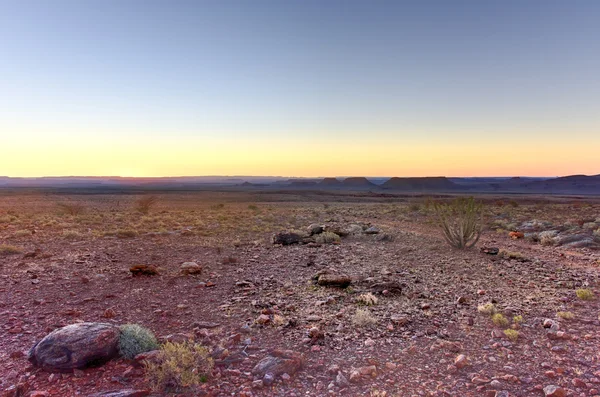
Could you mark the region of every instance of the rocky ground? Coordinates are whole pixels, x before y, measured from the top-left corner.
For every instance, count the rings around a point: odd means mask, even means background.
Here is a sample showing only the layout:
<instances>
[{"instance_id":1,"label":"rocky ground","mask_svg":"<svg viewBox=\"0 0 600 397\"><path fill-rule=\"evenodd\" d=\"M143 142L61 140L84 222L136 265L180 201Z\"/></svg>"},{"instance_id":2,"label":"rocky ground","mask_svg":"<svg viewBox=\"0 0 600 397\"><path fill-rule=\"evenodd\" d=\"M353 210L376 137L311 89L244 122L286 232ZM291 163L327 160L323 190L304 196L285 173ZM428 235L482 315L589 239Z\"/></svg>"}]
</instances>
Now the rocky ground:
<instances>
[{"instance_id":1,"label":"rocky ground","mask_svg":"<svg viewBox=\"0 0 600 397\"><path fill-rule=\"evenodd\" d=\"M87 203L97 217L90 221L53 213L52 206L35 206L37 198L4 197L0 209L0 243L19 250L0 253L0 388L6 396L86 396L105 391L148 389L143 369L124 359L113 360L103 366L66 373L47 373L27 362L27 351L50 331L74 322L139 323L166 340L195 339L211 349L215 359L214 372L207 382L187 395L244 396L356 395L383 396L600 396L600 252L588 247L546 244L528 238L514 239L490 223L507 218L520 227L529 215L544 218L538 203L521 204L517 209L494 207L489 226L475 249L460 252L447 246L423 206L399 202L332 203L246 202L221 205L212 201L195 210L190 197L164 200L155 217L166 217L156 231L143 229L144 220L137 215L123 215L122 198L110 197ZM338 243L277 245L271 243L273 232L289 228L303 229L314 223L352 232ZM276 349L295 353L304 365L270 379L252 373L257 364ZM581 215L600 214L598 203L575 208L567 202L554 204L547 218L555 224ZM350 287L318 285L316 274L350 277ZM128 268L139 263L156 265L159 275L133 277ZM118 222L129 222L136 232L122 237L104 231L122 227ZM181 264L193 261L202 267L200 274L181 274ZM481 311L488 302L507 320L506 324ZM576 289L589 289L596 297L586 301L577 297ZM480 247L499 247L500 255L481 253ZM514 340L505 335L506 328L519 332ZM202 227L191 219L201 219Z\"/></svg>"}]
</instances>

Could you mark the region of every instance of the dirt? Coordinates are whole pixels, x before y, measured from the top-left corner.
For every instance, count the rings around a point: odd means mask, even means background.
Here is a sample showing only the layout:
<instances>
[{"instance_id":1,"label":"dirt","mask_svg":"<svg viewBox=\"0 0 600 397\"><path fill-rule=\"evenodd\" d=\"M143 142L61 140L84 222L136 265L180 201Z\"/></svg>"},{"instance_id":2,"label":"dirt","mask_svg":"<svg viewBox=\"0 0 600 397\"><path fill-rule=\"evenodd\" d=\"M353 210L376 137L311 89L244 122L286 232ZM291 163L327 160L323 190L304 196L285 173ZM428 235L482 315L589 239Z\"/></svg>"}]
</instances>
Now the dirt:
<instances>
[{"instance_id":1,"label":"dirt","mask_svg":"<svg viewBox=\"0 0 600 397\"><path fill-rule=\"evenodd\" d=\"M66 374L50 374L32 366L27 360L27 350L53 329L79 321L141 324L161 337L180 334L191 335L214 351L219 346L228 347L231 359L220 359L208 381L186 395L321 396L331 395L412 396L544 396L543 388L554 384L573 396L600 396L600 271L600 252L588 249L545 246L487 228L475 249L463 251L449 248L424 208L411 210L406 202L345 203L335 202L275 202L266 197L230 197L185 194L162 197L159 206L145 216L132 211L134 197L108 195L85 197L14 195L0 197L0 243L17 247L21 254L0 254L0 391L22 383L25 396L40 390L51 396L73 396L120 389L148 389L143 369L124 359ZM348 226L355 224L380 228L380 234L356 234L343 238L339 244L272 245L271 236L279 230L306 228L313 223ZM278 377L272 385L259 387L251 369L273 349L294 351L304 355L304 368L284 379ZM567 202L554 204L547 219L564 219L600 213L597 202L582 207ZM349 276L353 283L346 289L317 285L314 276L322 271ZM529 203L516 209L499 208L516 220L527 216L545 217L538 203ZM56 203L68 200L84 204L88 211L81 216L57 213ZM509 324L496 326L489 315L478 313L478 306L492 302ZM143 264L157 266L159 275L132 277L129 267ZM353 320L358 309L368 310L377 323L358 327ZM518 260L480 252L482 246L520 253ZM181 274L180 265L191 261L203 266L200 275ZM590 289L597 298L581 301L574 292L580 288ZM372 291L378 303L367 307L357 297ZM110 231L123 228L134 229L135 235L121 238ZM559 324L560 335L542 326L546 318ZM518 332L518 340L510 341L502 331L513 328ZM570 321L556 316L557 312L572 312ZM269 318L262 324L256 323L261 313ZM391 282L397 289L376 288Z\"/></svg>"}]
</instances>

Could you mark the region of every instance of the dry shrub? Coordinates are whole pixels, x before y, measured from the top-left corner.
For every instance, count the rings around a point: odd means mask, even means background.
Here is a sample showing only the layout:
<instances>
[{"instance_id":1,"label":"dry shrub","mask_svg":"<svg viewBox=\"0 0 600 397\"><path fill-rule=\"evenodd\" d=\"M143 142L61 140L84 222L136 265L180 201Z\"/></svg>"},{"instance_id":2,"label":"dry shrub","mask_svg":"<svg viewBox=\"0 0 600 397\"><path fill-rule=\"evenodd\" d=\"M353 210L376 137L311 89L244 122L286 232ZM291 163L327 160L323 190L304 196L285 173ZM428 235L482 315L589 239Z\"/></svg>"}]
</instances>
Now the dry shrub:
<instances>
[{"instance_id":1,"label":"dry shrub","mask_svg":"<svg viewBox=\"0 0 600 397\"><path fill-rule=\"evenodd\" d=\"M511 329L508 329L504 330L504 333L507 338L508 339L514 342L515 341L517 340L519 336L519 332L515 330Z\"/></svg>"},{"instance_id":2,"label":"dry shrub","mask_svg":"<svg viewBox=\"0 0 600 397\"><path fill-rule=\"evenodd\" d=\"M497 313L492 316L492 320L494 324L500 327L504 327L508 325L508 321L504 315L500 313Z\"/></svg>"},{"instance_id":3,"label":"dry shrub","mask_svg":"<svg viewBox=\"0 0 600 397\"><path fill-rule=\"evenodd\" d=\"M82 204L74 203L70 203L64 202L62 203L58 203L57 206L61 211L62 212L68 215L74 216L82 214L85 210L85 208Z\"/></svg>"},{"instance_id":4,"label":"dry shrub","mask_svg":"<svg viewBox=\"0 0 600 397\"><path fill-rule=\"evenodd\" d=\"M490 302L487 303L482 305L479 305L478 308L478 312L482 314L489 315L491 316L492 315L496 313L496 308L494 304Z\"/></svg>"},{"instance_id":5,"label":"dry shrub","mask_svg":"<svg viewBox=\"0 0 600 397\"><path fill-rule=\"evenodd\" d=\"M446 242L453 247L461 249L465 249L473 247L477 242L481 236L483 221L483 205L475 201L473 197L467 198L458 198L450 203L444 203L434 202L433 207L437 220L438 225L442 230Z\"/></svg>"},{"instance_id":6,"label":"dry shrub","mask_svg":"<svg viewBox=\"0 0 600 397\"><path fill-rule=\"evenodd\" d=\"M135 201L135 210L140 213L144 214L148 214L151 208L157 204L158 202L158 197L156 196L145 196L140 198Z\"/></svg>"},{"instance_id":7,"label":"dry shrub","mask_svg":"<svg viewBox=\"0 0 600 397\"><path fill-rule=\"evenodd\" d=\"M367 327L375 325L377 323L377 319L371 314L369 310L357 309L351 320L354 325L358 327Z\"/></svg>"},{"instance_id":8,"label":"dry shrub","mask_svg":"<svg viewBox=\"0 0 600 397\"><path fill-rule=\"evenodd\" d=\"M594 293L589 289L577 289L576 292L577 297L582 300L592 300L594 297Z\"/></svg>"},{"instance_id":9,"label":"dry shrub","mask_svg":"<svg viewBox=\"0 0 600 397\"><path fill-rule=\"evenodd\" d=\"M359 295L356 300L358 304L361 304L366 306L370 306L375 305L378 303L378 299L376 296L369 292L369 293Z\"/></svg>"},{"instance_id":10,"label":"dry shrub","mask_svg":"<svg viewBox=\"0 0 600 397\"><path fill-rule=\"evenodd\" d=\"M317 243L324 244L339 243L341 240L340 236L332 232L328 232L326 231L316 236L315 240Z\"/></svg>"},{"instance_id":11,"label":"dry shrub","mask_svg":"<svg viewBox=\"0 0 600 397\"><path fill-rule=\"evenodd\" d=\"M18 248L19 247L8 245L3 244L1 245L0 246L0 255L13 255L22 253L22 249Z\"/></svg>"},{"instance_id":12,"label":"dry shrub","mask_svg":"<svg viewBox=\"0 0 600 397\"><path fill-rule=\"evenodd\" d=\"M166 342L160 349L156 358L151 361L145 361L146 378L151 388L155 391L159 392L169 390L179 392L183 389L199 385L207 380L213 366L213 361L206 348L198 344L191 342L176 343Z\"/></svg>"}]
</instances>

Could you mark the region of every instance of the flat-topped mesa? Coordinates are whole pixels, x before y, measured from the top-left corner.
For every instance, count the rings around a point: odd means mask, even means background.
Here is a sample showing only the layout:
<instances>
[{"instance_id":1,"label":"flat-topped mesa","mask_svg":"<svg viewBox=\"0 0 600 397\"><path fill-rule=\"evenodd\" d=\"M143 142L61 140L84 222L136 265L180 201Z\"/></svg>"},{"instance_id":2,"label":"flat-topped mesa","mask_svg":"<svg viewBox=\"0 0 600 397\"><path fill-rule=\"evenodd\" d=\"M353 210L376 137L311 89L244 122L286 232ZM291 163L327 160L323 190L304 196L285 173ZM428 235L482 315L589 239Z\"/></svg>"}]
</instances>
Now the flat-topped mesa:
<instances>
[{"instance_id":1,"label":"flat-topped mesa","mask_svg":"<svg viewBox=\"0 0 600 397\"><path fill-rule=\"evenodd\" d=\"M379 187L377 185L369 181L367 178L363 177L350 177L345 179L341 182L344 187L349 188L366 188L370 189Z\"/></svg>"},{"instance_id":2,"label":"flat-topped mesa","mask_svg":"<svg viewBox=\"0 0 600 397\"><path fill-rule=\"evenodd\" d=\"M322 186L338 187L342 185L342 183L339 179L331 177L330 177L322 179L319 183L319 185Z\"/></svg>"},{"instance_id":3,"label":"flat-topped mesa","mask_svg":"<svg viewBox=\"0 0 600 397\"><path fill-rule=\"evenodd\" d=\"M408 177L404 178L400 177L392 177L381 186L386 189L410 191L439 191L454 190L458 188L459 186L445 177Z\"/></svg>"}]
</instances>

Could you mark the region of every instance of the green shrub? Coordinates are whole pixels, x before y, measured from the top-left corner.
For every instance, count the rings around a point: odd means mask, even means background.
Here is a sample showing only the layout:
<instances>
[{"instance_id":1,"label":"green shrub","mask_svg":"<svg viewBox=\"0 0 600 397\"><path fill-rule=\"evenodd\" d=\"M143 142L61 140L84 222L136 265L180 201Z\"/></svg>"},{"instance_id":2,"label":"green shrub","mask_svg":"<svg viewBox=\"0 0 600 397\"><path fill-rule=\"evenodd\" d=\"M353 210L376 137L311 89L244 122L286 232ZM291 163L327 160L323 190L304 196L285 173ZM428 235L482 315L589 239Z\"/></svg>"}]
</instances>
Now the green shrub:
<instances>
[{"instance_id":1,"label":"green shrub","mask_svg":"<svg viewBox=\"0 0 600 397\"><path fill-rule=\"evenodd\" d=\"M213 367L213 361L209 354L208 350L202 346L191 342L175 343L167 342L161 347L156 359L144 362L146 373L146 379L153 390L158 392L168 390L172 390L178 392L185 388L196 386L206 381Z\"/></svg>"},{"instance_id":2,"label":"green shrub","mask_svg":"<svg viewBox=\"0 0 600 397\"><path fill-rule=\"evenodd\" d=\"M492 320L495 325L502 327L504 327L508 325L508 321L504 315L500 313L497 313L492 316Z\"/></svg>"},{"instance_id":3,"label":"green shrub","mask_svg":"<svg viewBox=\"0 0 600 397\"><path fill-rule=\"evenodd\" d=\"M483 221L483 205L470 197L468 198L457 198L449 204L434 202L433 206L437 221L438 226L442 229L443 235L447 243L455 248L464 249L470 248L474 246L481 236Z\"/></svg>"},{"instance_id":4,"label":"green shrub","mask_svg":"<svg viewBox=\"0 0 600 397\"><path fill-rule=\"evenodd\" d=\"M149 330L137 324L125 324L120 327L119 351L122 356L128 359L132 359L137 355L149 351L155 350L159 348L157 341L153 333Z\"/></svg>"},{"instance_id":5,"label":"green shrub","mask_svg":"<svg viewBox=\"0 0 600 397\"><path fill-rule=\"evenodd\" d=\"M511 329L507 329L503 331L505 335L509 340L513 341L513 342L517 340L519 336L519 332L516 330Z\"/></svg>"},{"instance_id":6,"label":"green shrub","mask_svg":"<svg viewBox=\"0 0 600 397\"><path fill-rule=\"evenodd\" d=\"M513 323L518 324L522 323L523 321L523 317L520 315L518 315L513 317Z\"/></svg>"}]
</instances>

